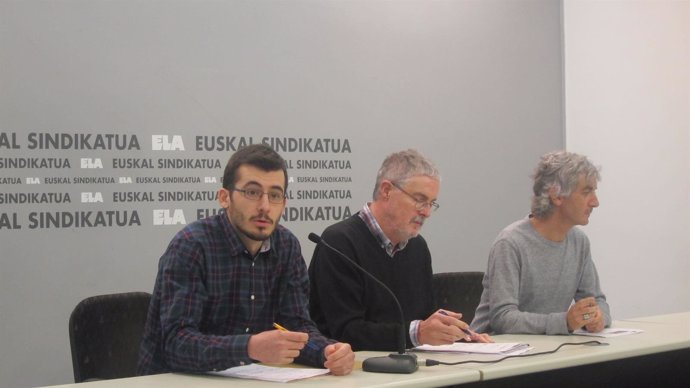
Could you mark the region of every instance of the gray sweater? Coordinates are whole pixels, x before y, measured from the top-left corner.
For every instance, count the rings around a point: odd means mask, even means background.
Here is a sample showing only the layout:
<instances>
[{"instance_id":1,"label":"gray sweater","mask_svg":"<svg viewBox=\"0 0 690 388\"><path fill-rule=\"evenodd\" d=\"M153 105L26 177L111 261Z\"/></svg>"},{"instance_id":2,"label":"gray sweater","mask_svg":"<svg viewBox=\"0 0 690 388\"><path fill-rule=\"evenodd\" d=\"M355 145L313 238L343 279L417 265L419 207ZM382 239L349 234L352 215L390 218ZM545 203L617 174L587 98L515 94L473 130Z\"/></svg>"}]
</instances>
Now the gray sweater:
<instances>
[{"instance_id":1,"label":"gray sweater","mask_svg":"<svg viewBox=\"0 0 690 388\"><path fill-rule=\"evenodd\" d=\"M568 232L564 241L554 242L546 239L537 232L527 217L506 227L495 240L489 256L488 266L483 281L484 290L471 326L475 331L493 333L568 334L566 315L572 302L590 296L595 297L598 305L605 317L605 325L610 327L611 321L610 311L605 297L600 288L598 275L590 254L589 240L583 232L575 227Z\"/></svg>"}]
</instances>

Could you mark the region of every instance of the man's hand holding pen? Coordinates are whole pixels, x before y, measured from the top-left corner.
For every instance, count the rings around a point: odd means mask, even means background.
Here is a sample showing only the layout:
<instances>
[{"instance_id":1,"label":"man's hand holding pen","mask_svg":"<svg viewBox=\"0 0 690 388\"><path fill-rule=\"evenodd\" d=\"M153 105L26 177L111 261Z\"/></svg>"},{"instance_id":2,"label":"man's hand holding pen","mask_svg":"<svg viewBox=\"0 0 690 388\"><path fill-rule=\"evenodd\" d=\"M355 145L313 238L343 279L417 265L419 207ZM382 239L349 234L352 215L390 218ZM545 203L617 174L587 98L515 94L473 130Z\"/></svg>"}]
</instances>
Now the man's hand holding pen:
<instances>
[{"instance_id":1,"label":"man's hand holding pen","mask_svg":"<svg viewBox=\"0 0 690 388\"><path fill-rule=\"evenodd\" d=\"M289 331L278 323L272 324L276 330L263 332L252 336L249 343L250 350L249 357L255 360L270 364L285 364L293 362L301 350L306 346L315 348L315 344L309 341L309 337L307 333ZM340 342L327 345L324 349L324 354L325 360L324 367L328 369L335 375L346 375L350 373L354 366L355 355L349 344ZM272 343L268 341L267 354L261 354L268 359L262 359L252 356L252 343L256 336L259 338L253 342L262 345L264 338L271 339L278 342ZM269 361L274 358L276 362Z\"/></svg>"},{"instance_id":2,"label":"man's hand holding pen","mask_svg":"<svg viewBox=\"0 0 690 388\"><path fill-rule=\"evenodd\" d=\"M433 314L419 324L418 341L422 344L436 345L451 344L459 340L463 340L475 342L494 342L488 334L479 334L470 330L468 324L460 320L462 314L444 310L439 310Z\"/></svg>"},{"instance_id":3,"label":"man's hand holding pen","mask_svg":"<svg viewBox=\"0 0 690 388\"><path fill-rule=\"evenodd\" d=\"M300 332L294 332L279 329L275 330L265 331L251 336L248 345L248 354L251 359L268 364L288 364L293 362L307 343L308 339L308 334Z\"/></svg>"}]
</instances>

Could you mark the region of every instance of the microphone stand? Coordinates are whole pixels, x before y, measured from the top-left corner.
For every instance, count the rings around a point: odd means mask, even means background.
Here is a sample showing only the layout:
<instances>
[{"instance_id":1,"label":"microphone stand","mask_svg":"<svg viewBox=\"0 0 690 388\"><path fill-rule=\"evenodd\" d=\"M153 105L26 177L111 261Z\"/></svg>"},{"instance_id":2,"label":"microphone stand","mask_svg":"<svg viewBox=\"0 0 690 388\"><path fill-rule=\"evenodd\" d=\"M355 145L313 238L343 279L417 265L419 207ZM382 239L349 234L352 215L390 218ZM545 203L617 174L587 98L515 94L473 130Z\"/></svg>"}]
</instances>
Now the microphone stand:
<instances>
[{"instance_id":1,"label":"microphone stand","mask_svg":"<svg viewBox=\"0 0 690 388\"><path fill-rule=\"evenodd\" d=\"M319 236L314 233L310 233L308 239L317 244L320 243L342 257L373 280L390 294L396 305L400 315L400 330L398 333L398 353L392 353L387 356L372 357L364 360L362 367L364 371L382 373L413 373L418 369L417 358L416 354L410 354L405 352L406 337L404 316L402 308L395 294L382 282L359 265L353 260L343 253L329 244Z\"/></svg>"}]
</instances>

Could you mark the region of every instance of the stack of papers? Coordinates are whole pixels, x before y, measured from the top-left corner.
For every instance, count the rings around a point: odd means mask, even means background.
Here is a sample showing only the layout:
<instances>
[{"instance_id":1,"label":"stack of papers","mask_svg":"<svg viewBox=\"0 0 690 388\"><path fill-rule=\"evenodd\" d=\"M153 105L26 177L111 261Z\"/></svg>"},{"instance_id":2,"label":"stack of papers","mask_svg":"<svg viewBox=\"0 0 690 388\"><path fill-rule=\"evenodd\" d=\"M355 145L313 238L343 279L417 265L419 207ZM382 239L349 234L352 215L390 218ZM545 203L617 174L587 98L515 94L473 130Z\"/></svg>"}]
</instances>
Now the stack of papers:
<instances>
[{"instance_id":1,"label":"stack of papers","mask_svg":"<svg viewBox=\"0 0 690 388\"><path fill-rule=\"evenodd\" d=\"M458 342L448 345L424 345L414 348L415 351L447 352L468 353L488 354L509 355L521 354L533 348L528 345L530 344L520 343L473 343Z\"/></svg>"},{"instance_id":2,"label":"stack of papers","mask_svg":"<svg viewBox=\"0 0 690 388\"><path fill-rule=\"evenodd\" d=\"M207 372L210 374L222 376L278 382L288 382L294 380L308 378L316 376L328 374L330 371L327 369L305 368L281 367L274 367L256 364L248 365L230 368L223 371L211 372Z\"/></svg>"},{"instance_id":3,"label":"stack of papers","mask_svg":"<svg viewBox=\"0 0 690 388\"><path fill-rule=\"evenodd\" d=\"M607 338L608 337L613 337L639 333L644 331L640 329L613 328L606 328L600 332L589 332L583 329L574 330L573 334L578 335L586 336L603 337Z\"/></svg>"}]
</instances>

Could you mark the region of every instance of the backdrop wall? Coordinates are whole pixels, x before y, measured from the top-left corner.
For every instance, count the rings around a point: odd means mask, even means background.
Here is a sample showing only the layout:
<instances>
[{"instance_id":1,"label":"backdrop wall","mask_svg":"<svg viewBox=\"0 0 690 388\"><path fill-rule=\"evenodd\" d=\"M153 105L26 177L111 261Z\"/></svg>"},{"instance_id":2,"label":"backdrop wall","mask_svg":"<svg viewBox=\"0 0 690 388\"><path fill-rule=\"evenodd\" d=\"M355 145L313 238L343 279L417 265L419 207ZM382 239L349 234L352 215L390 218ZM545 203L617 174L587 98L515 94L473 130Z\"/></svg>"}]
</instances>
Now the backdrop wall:
<instances>
[{"instance_id":1,"label":"backdrop wall","mask_svg":"<svg viewBox=\"0 0 690 388\"><path fill-rule=\"evenodd\" d=\"M433 250L435 271L485 270L488 248L500 228L529 212L529 176L540 154L564 146L562 10L559 1L260 1L14 1L0 0L0 177L2 181L0 303L0 386L23 387L71 382L72 377L67 328L68 315L79 300L91 295L132 290L151 290L158 258L177 229L217 207L213 198L225 161L240 144L264 141L282 145L282 153L291 163L291 211L283 222L301 239L307 262L313 249L306 236L359 209L371 195L376 170L387 153L412 146L429 155L442 171L441 207L422 231ZM614 272L604 267L602 278L614 285ZM688 309L676 303L667 309Z\"/></svg>"},{"instance_id":2,"label":"backdrop wall","mask_svg":"<svg viewBox=\"0 0 690 388\"><path fill-rule=\"evenodd\" d=\"M615 317L632 317L690 310L690 286L687 280L690 266L690 101L690 1L573 1L564 2L566 118L567 148L590 156L594 162L601 165L603 178L599 186L600 208L594 211L586 230L592 243L593 254Z\"/></svg>"}]
</instances>

